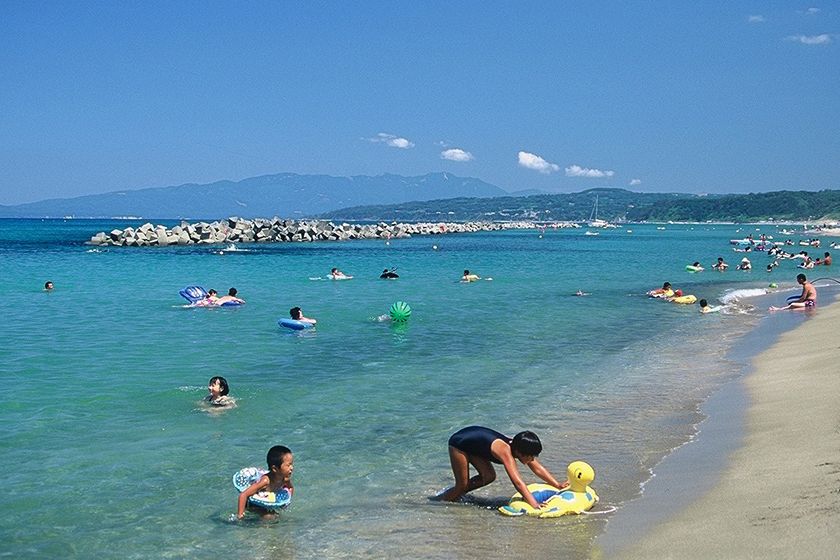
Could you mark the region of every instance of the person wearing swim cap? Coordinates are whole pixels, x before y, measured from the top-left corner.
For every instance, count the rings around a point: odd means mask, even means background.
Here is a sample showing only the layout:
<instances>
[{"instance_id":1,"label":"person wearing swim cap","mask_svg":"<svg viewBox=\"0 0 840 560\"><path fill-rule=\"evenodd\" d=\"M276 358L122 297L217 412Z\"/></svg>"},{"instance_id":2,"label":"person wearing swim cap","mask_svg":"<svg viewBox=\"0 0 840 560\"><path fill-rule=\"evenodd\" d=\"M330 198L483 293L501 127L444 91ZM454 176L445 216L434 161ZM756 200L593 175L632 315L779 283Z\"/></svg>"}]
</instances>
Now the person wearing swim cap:
<instances>
[{"instance_id":1,"label":"person wearing swim cap","mask_svg":"<svg viewBox=\"0 0 840 560\"><path fill-rule=\"evenodd\" d=\"M516 460L528 466L533 473L548 484L560 489L569 485L568 481L561 483L536 459L542 450L542 445L537 435L529 431L520 432L511 438L489 428L478 426L469 426L454 433L449 440L449 451L450 461L455 480L455 485L443 493L439 499L447 501L456 501L467 493L492 483L497 477L492 463L503 465L507 474L517 491L523 496L523 500L537 510L541 507L528 489L519 472ZM477 474L470 479L469 472L470 464L476 469Z\"/></svg>"}]
</instances>

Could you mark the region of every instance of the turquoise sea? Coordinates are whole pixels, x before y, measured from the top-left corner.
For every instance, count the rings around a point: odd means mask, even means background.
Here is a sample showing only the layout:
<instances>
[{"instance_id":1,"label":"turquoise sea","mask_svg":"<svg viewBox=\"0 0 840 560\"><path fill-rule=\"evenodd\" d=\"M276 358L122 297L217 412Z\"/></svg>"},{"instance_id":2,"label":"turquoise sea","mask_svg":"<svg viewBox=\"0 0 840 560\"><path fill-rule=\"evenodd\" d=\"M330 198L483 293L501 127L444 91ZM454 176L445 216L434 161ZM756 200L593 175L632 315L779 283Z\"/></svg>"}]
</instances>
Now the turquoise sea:
<instances>
[{"instance_id":1,"label":"turquoise sea","mask_svg":"<svg viewBox=\"0 0 840 560\"><path fill-rule=\"evenodd\" d=\"M601 510L636 498L651 469L669 452L690 439L700 418L699 405L715 388L743 373L744 361L732 358L731 348L767 316L766 308L795 292L796 261L785 261L770 274L764 253L750 254L755 269L748 273L732 270L743 254L733 253L728 240L763 233L782 239L776 227L723 225L630 225L587 237L582 230L530 230L337 243L219 246L96 249L83 244L92 234L140 222L69 220L0 220L0 269L5 282L3 335L0 339L1 421L0 465L6 485L0 496L0 556L18 558L391 558L472 558L511 555L585 557L609 514L546 520L501 517L493 510L514 492L504 472L468 504L440 504L427 498L452 483L446 444L449 434L469 424L484 424L508 434L531 428L544 442L542 462L560 478L571 460L584 459L595 468ZM243 466L264 466L266 450L279 443L295 451L295 503L275 521L228 522L237 505L231 475ZM781 292L745 300L725 312L701 316L696 305L682 306L649 299L643 293L667 281L713 303L734 289L756 289L778 282ZM185 309L178 290L193 283L224 292L233 285L248 304L234 309ZM213 375L227 377L237 408L211 413L200 402ZM319 321L316 330L294 333L276 325L294 305ZM375 320L397 299L410 303L413 317L403 326ZM728 272L687 273L684 266L696 260L709 267L720 254L733 266ZM457 281L465 268L490 279L464 285ZM322 280L333 266L355 277L348 281ZM397 267L401 279L385 282L377 277L385 267ZM54 292L42 291L46 279L55 282Z\"/></svg>"}]
</instances>

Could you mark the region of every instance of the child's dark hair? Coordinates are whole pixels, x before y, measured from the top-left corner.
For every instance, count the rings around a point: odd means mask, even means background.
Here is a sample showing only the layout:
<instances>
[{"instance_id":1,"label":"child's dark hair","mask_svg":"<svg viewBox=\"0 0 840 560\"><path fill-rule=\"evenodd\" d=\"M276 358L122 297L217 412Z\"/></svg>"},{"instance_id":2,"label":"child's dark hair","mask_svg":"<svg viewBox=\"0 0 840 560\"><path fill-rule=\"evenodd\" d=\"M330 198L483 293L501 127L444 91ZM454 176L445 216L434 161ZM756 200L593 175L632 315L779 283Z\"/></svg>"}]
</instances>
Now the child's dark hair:
<instances>
[{"instance_id":1,"label":"child's dark hair","mask_svg":"<svg viewBox=\"0 0 840 560\"><path fill-rule=\"evenodd\" d=\"M220 376L215 376L210 379L209 384L212 384L218 381L221 389L220 394L222 396L228 395L229 391L229 387L227 382L225 378Z\"/></svg>"},{"instance_id":2,"label":"child's dark hair","mask_svg":"<svg viewBox=\"0 0 840 560\"><path fill-rule=\"evenodd\" d=\"M798 281L806 281L806 277L805 274L801 274L800 272L796 277Z\"/></svg>"},{"instance_id":3,"label":"child's dark hair","mask_svg":"<svg viewBox=\"0 0 840 560\"><path fill-rule=\"evenodd\" d=\"M518 452L520 455L537 457L541 453L542 449L542 445L537 435L530 431L524 431L516 434L513 439L511 445L511 449Z\"/></svg>"},{"instance_id":4,"label":"child's dark hair","mask_svg":"<svg viewBox=\"0 0 840 560\"><path fill-rule=\"evenodd\" d=\"M301 309L300 307L292 307L289 312L292 319L299 320L302 314Z\"/></svg>"},{"instance_id":5,"label":"child's dark hair","mask_svg":"<svg viewBox=\"0 0 840 560\"><path fill-rule=\"evenodd\" d=\"M269 449L266 460L269 470L272 467L280 467L285 456L293 452L288 447L280 445L276 445Z\"/></svg>"},{"instance_id":6,"label":"child's dark hair","mask_svg":"<svg viewBox=\"0 0 840 560\"><path fill-rule=\"evenodd\" d=\"M700 307L704 307L708 306L708 303L706 299L701 299L699 302Z\"/></svg>"},{"instance_id":7,"label":"child's dark hair","mask_svg":"<svg viewBox=\"0 0 840 560\"><path fill-rule=\"evenodd\" d=\"M229 290L228 295L232 297L234 297L236 296L238 292L236 288L232 287Z\"/></svg>"}]
</instances>

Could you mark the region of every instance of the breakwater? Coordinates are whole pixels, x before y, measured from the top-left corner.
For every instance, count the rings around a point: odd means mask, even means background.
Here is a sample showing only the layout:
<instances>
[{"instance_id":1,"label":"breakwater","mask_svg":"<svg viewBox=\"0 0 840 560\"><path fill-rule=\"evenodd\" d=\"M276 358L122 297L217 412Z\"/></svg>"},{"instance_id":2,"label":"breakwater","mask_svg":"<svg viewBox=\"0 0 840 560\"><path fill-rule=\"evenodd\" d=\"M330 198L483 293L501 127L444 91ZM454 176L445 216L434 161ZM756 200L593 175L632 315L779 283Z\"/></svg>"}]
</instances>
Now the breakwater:
<instances>
[{"instance_id":1,"label":"breakwater","mask_svg":"<svg viewBox=\"0 0 840 560\"><path fill-rule=\"evenodd\" d=\"M99 232L90 238L89 244L104 246L154 246L229 243L265 243L335 241L358 239L396 239L410 237L414 235L433 235L516 229L526 229L546 226L528 221L506 222L443 222L421 223L336 224L328 221L317 220L257 219L244 219L232 217L225 220L189 223L185 221L171 228L147 223L135 228L115 229L109 232ZM580 227L571 223L552 223L551 227Z\"/></svg>"}]
</instances>

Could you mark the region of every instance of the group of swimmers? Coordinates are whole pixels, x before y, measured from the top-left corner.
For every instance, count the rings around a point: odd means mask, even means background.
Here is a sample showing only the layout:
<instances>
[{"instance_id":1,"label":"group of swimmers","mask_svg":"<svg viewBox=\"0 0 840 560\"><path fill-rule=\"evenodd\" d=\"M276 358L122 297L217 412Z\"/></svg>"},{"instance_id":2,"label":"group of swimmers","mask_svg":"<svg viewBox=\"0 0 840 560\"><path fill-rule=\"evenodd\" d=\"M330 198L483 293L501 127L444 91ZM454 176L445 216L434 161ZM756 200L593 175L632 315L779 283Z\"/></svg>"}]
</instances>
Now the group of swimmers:
<instances>
[{"instance_id":1,"label":"group of swimmers","mask_svg":"<svg viewBox=\"0 0 840 560\"><path fill-rule=\"evenodd\" d=\"M328 276L330 279L337 280L342 280L351 279L354 277L346 274L337 268L333 267ZM469 269L465 269L461 278L461 282L473 282L482 279L477 274L471 273ZM395 266L392 268L383 270L379 277L381 279L395 279L399 278L399 274L397 274Z\"/></svg>"},{"instance_id":2,"label":"group of swimmers","mask_svg":"<svg viewBox=\"0 0 840 560\"><path fill-rule=\"evenodd\" d=\"M232 287L229 290L227 295L220 297L215 289L208 290L207 294L204 298L197 301L192 305L196 307L204 307L221 306L225 304L233 304L240 305L245 303L245 301L237 296L238 292L236 288Z\"/></svg>"},{"instance_id":3,"label":"group of swimmers","mask_svg":"<svg viewBox=\"0 0 840 560\"><path fill-rule=\"evenodd\" d=\"M800 296L783 307L777 307L771 306L769 311L774 311L792 309L808 309L816 306L817 294L816 289L813 284L807 281L806 275L799 273L796 278L797 282L802 288ZM662 288L649 291L647 295L651 297L664 299L667 301L671 301L683 295L681 290L674 290L670 282L664 282ZM709 313L717 310L709 305L707 299L699 299L699 311L702 313Z\"/></svg>"},{"instance_id":4,"label":"group of swimmers","mask_svg":"<svg viewBox=\"0 0 840 560\"><path fill-rule=\"evenodd\" d=\"M328 275L328 278L334 280L346 280L351 279L354 277L346 274L337 268L333 267ZM381 279L395 279L399 278L399 274L396 273L396 266L389 269L387 268L383 270L379 277Z\"/></svg>"}]
</instances>

